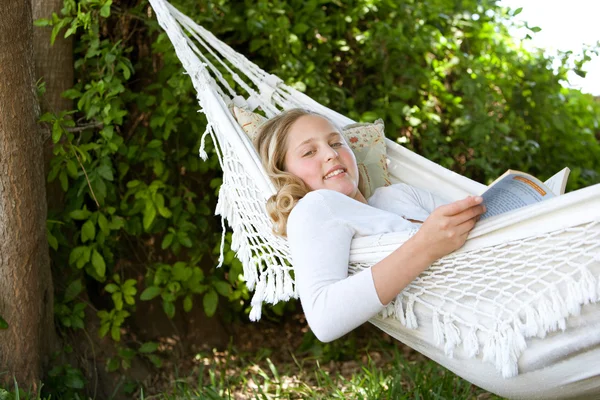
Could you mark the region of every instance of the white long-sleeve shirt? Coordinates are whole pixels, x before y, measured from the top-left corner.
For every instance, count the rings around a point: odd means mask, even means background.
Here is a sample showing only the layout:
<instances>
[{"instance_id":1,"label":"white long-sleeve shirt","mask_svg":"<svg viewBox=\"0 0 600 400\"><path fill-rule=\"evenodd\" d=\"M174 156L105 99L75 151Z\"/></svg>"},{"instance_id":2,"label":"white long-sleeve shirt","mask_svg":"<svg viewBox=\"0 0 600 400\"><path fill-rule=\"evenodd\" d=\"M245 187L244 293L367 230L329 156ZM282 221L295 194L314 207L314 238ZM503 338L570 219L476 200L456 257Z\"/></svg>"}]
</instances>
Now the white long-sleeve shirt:
<instances>
[{"instance_id":1,"label":"white long-sleeve shirt","mask_svg":"<svg viewBox=\"0 0 600 400\"><path fill-rule=\"evenodd\" d=\"M435 208L447 202L425 191L403 184L396 184L377 189L368 201L368 205L335 191L323 189L310 192L295 206L288 219L287 232L299 297L309 325L318 339L325 342L339 338L377 314L383 307L376 292L370 268L348 277L350 247L352 239L357 237L410 230L421 224L414 224L406 219L424 221Z\"/></svg>"}]
</instances>

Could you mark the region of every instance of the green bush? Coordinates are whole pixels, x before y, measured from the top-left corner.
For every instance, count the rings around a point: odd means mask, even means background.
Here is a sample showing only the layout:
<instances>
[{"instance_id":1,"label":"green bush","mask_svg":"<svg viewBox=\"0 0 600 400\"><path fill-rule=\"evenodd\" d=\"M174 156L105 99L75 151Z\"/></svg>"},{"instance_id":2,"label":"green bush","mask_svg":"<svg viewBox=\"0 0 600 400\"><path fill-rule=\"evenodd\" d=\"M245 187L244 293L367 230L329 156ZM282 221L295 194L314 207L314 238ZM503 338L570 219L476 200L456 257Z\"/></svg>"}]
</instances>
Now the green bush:
<instances>
[{"instance_id":1,"label":"green bush","mask_svg":"<svg viewBox=\"0 0 600 400\"><path fill-rule=\"evenodd\" d=\"M85 326L85 298L103 299L98 315L101 336L109 335L116 341L121 340L121 328L139 302L160 297L165 314L173 318L179 301L186 312L200 302L207 315L214 315L221 297L228 315L244 315L249 294L240 278L243 269L229 248L231 235L226 236L225 268L216 269L221 223L213 216L221 175L215 155L203 163L196 152L207 121L198 109L195 92L146 1L102 0L65 0L62 13L36 24L53 26L55 35L75 36L76 84L63 94L74 101L75 109L57 114L45 114L41 119L52 126L54 153L48 179L59 182L64 192L63 207L49 212L48 228L54 268L59 271L56 314L63 327L77 330ZM441 165L486 183L508 168L523 169L545 178L567 165L574 171L568 187L573 189L600 182L599 105L591 96L560 87L573 57L564 55L557 73L550 69L553 60L537 52L527 52L513 42L502 22L511 15L492 0L455 2L450 0L352 1L183 1L175 3L180 9L263 68L331 108L362 122L384 117L387 135ZM215 151L208 142L209 155Z\"/></svg>"}]
</instances>

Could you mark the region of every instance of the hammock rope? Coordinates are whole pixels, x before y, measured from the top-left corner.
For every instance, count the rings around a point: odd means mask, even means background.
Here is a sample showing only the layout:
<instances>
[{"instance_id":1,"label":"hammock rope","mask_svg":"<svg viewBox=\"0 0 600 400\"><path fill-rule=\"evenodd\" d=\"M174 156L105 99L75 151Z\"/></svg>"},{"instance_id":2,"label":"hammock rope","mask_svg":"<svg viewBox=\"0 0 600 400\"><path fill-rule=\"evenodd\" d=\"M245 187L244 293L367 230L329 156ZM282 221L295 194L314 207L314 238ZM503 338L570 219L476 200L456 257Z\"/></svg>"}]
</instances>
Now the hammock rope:
<instances>
[{"instance_id":1,"label":"hammock rope","mask_svg":"<svg viewBox=\"0 0 600 400\"><path fill-rule=\"evenodd\" d=\"M533 343L536 350L553 341L556 331L571 332L570 324L578 318L600 326L600 186L595 185L505 215L479 222L463 248L437 261L406 288L372 323L404 342L479 385L495 392L524 394L525 398L532 398L518 375L530 367L524 354ZM285 239L273 235L264 203L274 190L250 141L229 110L233 104L251 110L258 108L269 118L284 109L302 107L321 113L342 126L354 122L283 83L281 79L265 72L163 0L150 0L159 22L168 35L197 92L199 104L209 123L201 141L200 156L207 158L204 148L206 135L211 136L224 175L215 212L232 228L232 248L243 265L244 278L249 290L253 290L251 320L259 320L263 302L274 304L297 296L291 272L290 253ZM404 182L454 201L481 192L484 186L444 168L386 139L389 170L393 182ZM409 238L413 232L357 238L352 241L349 272L355 273L376 263ZM481 373L491 366L502 378L515 377L508 386L491 378L480 379ZM586 343L600 355L600 334L581 331L573 334L586 335ZM560 390L548 390L545 398L562 395ZM230 86L223 71L237 84L236 90ZM472 365L476 371L465 371L466 365ZM588 370L599 375L599 368ZM600 382L592 389L600 390Z\"/></svg>"}]
</instances>

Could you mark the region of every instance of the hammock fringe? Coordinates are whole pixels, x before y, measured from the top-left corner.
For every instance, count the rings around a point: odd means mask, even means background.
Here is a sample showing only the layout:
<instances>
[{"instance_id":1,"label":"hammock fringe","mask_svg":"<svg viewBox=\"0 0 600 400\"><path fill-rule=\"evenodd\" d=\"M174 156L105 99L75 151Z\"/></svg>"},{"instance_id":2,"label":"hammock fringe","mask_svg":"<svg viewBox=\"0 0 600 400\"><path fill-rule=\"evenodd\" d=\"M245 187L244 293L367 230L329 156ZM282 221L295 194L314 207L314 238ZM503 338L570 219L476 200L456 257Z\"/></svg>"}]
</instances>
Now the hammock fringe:
<instances>
[{"instance_id":1,"label":"hammock fringe","mask_svg":"<svg viewBox=\"0 0 600 400\"><path fill-rule=\"evenodd\" d=\"M600 296L600 278L596 279L586 268L580 268L581 278L577 281L571 279L567 284L568 294L564 300L556 285L549 290L549 296L541 295L536 306L526 306L511 323L492 329L471 327L463 338L462 332L457 325L463 325L461 321L452 317L449 313L434 309L431 317L434 343L450 358L454 358L454 351L462 342L465 355L470 358L479 354L479 341L478 334L488 338L484 340L483 361L492 362L505 379L518 375L518 359L527 347L526 338L534 337L545 338L547 334L566 329L566 317L580 315L582 305L591 303ZM409 296L405 314L403 301L406 297L401 294L383 310L380 314L383 318L397 318L407 329L417 329L418 325L414 310L415 298Z\"/></svg>"}]
</instances>

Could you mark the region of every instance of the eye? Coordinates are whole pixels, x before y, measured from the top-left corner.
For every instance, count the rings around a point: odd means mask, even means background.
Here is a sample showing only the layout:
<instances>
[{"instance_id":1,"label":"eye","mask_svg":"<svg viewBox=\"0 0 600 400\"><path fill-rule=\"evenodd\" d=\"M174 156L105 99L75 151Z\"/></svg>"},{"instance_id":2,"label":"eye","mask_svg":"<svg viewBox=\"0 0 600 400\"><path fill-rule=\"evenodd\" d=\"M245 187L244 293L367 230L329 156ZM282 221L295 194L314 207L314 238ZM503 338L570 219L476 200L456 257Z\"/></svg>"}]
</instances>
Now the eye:
<instances>
[{"instance_id":1,"label":"eye","mask_svg":"<svg viewBox=\"0 0 600 400\"><path fill-rule=\"evenodd\" d=\"M306 151L303 155L303 157L306 157L311 155L314 154L314 150L310 150Z\"/></svg>"},{"instance_id":2,"label":"eye","mask_svg":"<svg viewBox=\"0 0 600 400\"><path fill-rule=\"evenodd\" d=\"M338 148L344 145L343 144L342 142L336 142L332 144L331 143L331 147Z\"/></svg>"}]
</instances>

